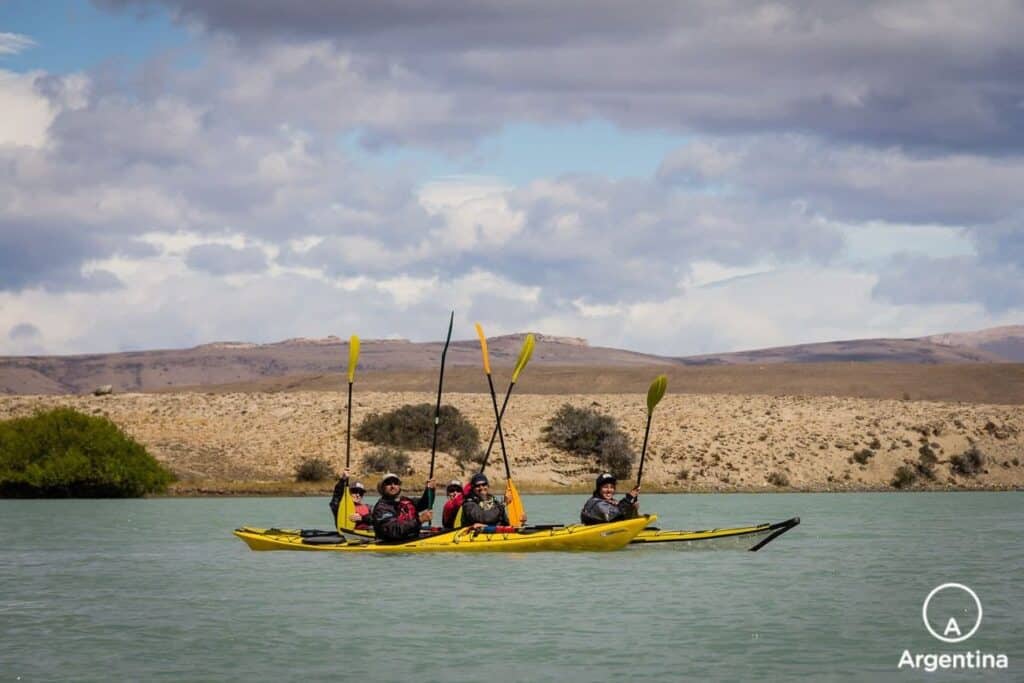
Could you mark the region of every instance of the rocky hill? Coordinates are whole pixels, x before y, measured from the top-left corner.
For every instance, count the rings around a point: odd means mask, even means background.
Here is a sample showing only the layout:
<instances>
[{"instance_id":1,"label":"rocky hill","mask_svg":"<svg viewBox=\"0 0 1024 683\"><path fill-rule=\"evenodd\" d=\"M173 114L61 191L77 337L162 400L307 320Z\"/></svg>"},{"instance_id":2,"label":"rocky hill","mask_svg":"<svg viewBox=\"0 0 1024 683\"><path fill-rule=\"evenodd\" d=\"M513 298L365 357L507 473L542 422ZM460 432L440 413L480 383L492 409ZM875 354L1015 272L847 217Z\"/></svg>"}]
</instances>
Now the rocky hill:
<instances>
[{"instance_id":1,"label":"rocky hill","mask_svg":"<svg viewBox=\"0 0 1024 683\"><path fill-rule=\"evenodd\" d=\"M329 387L337 386L337 375L345 372L349 342L333 336L320 339L297 338L275 343L217 342L192 348L65 356L0 357L0 394L82 394L108 384L115 392L148 392L199 388L230 387L243 391L315 388L319 378L327 377ZM986 364L1024 361L1024 325L966 333L953 333L913 339L875 339L840 341L690 357L668 357L590 345L582 338L540 335L531 365L576 375L583 391L618 391L619 382L601 384L599 375L646 368L667 370L689 367L804 364L871 363L927 365ZM413 342L406 340L369 340L363 340L359 371L362 377L391 373L420 373L424 379L439 366L442 342ZM512 368L525 334L499 336L488 340L494 368ZM479 368L480 360L477 340L453 340L447 359L456 378L460 368ZM731 386L732 377L717 391L752 391L741 386ZM486 390L474 384L461 389L467 391ZM589 368L595 371L588 374L577 371Z\"/></svg>"}]
</instances>

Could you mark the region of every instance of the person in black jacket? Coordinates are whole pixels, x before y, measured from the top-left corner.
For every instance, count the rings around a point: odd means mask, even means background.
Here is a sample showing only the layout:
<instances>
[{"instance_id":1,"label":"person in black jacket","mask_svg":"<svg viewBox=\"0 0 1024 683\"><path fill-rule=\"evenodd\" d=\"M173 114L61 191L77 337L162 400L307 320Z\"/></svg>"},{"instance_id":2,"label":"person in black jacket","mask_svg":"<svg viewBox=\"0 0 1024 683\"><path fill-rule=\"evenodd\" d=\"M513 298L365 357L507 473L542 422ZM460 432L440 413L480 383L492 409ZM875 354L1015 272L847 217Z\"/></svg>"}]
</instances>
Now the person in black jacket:
<instances>
[{"instance_id":1,"label":"person in black jacket","mask_svg":"<svg viewBox=\"0 0 1024 683\"><path fill-rule=\"evenodd\" d=\"M372 511L372 524L376 536L380 541L391 543L413 540L419 537L421 524L428 522L433 518L430 508L432 490L435 486L433 478L426 482L426 489L420 499L415 502L401 495L401 481L397 474L387 473L378 485L378 490L381 496Z\"/></svg>"},{"instance_id":2,"label":"person in black jacket","mask_svg":"<svg viewBox=\"0 0 1024 683\"><path fill-rule=\"evenodd\" d=\"M581 512L581 523L586 524L596 524L623 520L633 518L638 515L638 502L639 486L635 487L619 501L615 501L616 486L617 482L616 478L607 472L598 476L595 485L595 489L591 498L587 500Z\"/></svg>"},{"instance_id":3,"label":"person in black jacket","mask_svg":"<svg viewBox=\"0 0 1024 683\"><path fill-rule=\"evenodd\" d=\"M489 493L489 481L483 473L477 473L470 481L470 491L462 506L462 526L471 526L477 529L492 526L508 526L509 522L505 506Z\"/></svg>"}]
</instances>

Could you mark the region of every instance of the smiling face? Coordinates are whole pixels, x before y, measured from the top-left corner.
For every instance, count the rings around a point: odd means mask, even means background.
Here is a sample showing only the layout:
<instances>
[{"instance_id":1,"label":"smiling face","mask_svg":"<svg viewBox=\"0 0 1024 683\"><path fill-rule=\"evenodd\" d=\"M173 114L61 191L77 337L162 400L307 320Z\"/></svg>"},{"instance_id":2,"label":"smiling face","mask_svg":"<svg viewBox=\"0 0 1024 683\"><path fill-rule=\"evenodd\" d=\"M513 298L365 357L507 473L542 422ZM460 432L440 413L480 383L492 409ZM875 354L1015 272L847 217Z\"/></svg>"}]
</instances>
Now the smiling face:
<instances>
[{"instance_id":1,"label":"smiling face","mask_svg":"<svg viewBox=\"0 0 1024 683\"><path fill-rule=\"evenodd\" d=\"M401 482L394 480L389 480L383 484L383 490L384 494L390 497L395 497L399 495L401 491Z\"/></svg>"},{"instance_id":2,"label":"smiling face","mask_svg":"<svg viewBox=\"0 0 1024 683\"><path fill-rule=\"evenodd\" d=\"M616 490L616 484L608 482L601 485L600 490L600 494L602 499L610 501L612 500L615 494Z\"/></svg>"},{"instance_id":3,"label":"smiling face","mask_svg":"<svg viewBox=\"0 0 1024 683\"><path fill-rule=\"evenodd\" d=\"M489 495L489 485L486 483L480 483L473 486L473 490L476 495L482 499L486 499Z\"/></svg>"}]
</instances>

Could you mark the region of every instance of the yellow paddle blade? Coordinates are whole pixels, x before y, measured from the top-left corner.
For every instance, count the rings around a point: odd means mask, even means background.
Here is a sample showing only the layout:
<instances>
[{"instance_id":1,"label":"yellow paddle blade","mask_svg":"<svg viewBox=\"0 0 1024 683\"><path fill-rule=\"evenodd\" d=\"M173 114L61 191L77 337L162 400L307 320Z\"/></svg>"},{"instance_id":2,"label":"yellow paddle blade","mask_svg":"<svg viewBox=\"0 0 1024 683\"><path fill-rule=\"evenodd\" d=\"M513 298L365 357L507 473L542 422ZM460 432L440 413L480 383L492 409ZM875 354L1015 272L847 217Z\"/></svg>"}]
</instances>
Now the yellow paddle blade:
<instances>
[{"instance_id":1,"label":"yellow paddle blade","mask_svg":"<svg viewBox=\"0 0 1024 683\"><path fill-rule=\"evenodd\" d=\"M504 501L510 525L515 526L522 526L524 523L523 519L526 515L522 500L516 487L510 478L506 484Z\"/></svg>"},{"instance_id":2,"label":"yellow paddle blade","mask_svg":"<svg viewBox=\"0 0 1024 683\"><path fill-rule=\"evenodd\" d=\"M355 531L355 523L351 520L351 516L355 513L355 505L347 486L343 493L342 499L339 503L336 524L339 531Z\"/></svg>"},{"instance_id":3,"label":"yellow paddle blade","mask_svg":"<svg viewBox=\"0 0 1024 683\"><path fill-rule=\"evenodd\" d=\"M360 341L358 335L352 335L350 341L348 371L347 375L349 383L353 383L360 350Z\"/></svg>"},{"instance_id":4,"label":"yellow paddle blade","mask_svg":"<svg viewBox=\"0 0 1024 683\"><path fill-rule=\"evenodd\" d=\"M534 334L528 334L525 340L516 363L511 380L513 384L517 381L520 373L524 369L533 353L535 342Z\"/></svg>"},{"instance_id":5,"label":"yellow paddle blade","mask_svg":"<svg viewBox=\"0 0 1024 683\"><path fill-rule=\"evenodd\" d=\"M667 389L667 375L660 375L651 383L647 396L648 413L651 414L656 406L662 399Z\"/></svg>"},{"instance_id":6,"label":"yellow paddle blade","mask_svg":"<svg viewBox=\"0 0 1024 683\"><path fill-rule=\"evenodd\" d=\"M456 514L453 524L453 528L461 528L462 524L462 512L463 510L461 506L460 506Z\"/></svg>"},{"instance_id":7,"label":"yellow paddle blade","mask_svg":"<svg viewBox=\"0 0 1024 683\"><path fill-rule=\"evenodd\" d=\"M482 326L477 322L475 326L480 342L484 368L487 375L491 375L491 370L489 362L489 356L486 338Z\"/></svg>"}]
</instances>

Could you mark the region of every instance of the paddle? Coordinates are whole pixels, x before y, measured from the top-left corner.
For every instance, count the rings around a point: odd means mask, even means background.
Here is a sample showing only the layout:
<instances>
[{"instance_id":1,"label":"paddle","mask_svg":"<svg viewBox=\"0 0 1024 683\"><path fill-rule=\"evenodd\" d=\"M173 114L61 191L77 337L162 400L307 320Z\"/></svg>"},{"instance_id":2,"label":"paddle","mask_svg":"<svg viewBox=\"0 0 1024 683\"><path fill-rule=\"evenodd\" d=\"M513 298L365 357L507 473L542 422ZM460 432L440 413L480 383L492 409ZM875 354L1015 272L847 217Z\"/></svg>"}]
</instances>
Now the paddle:
<instances>
[{"instance_id":1,"label":"paddle","mask_svg":"<svg viewBox=\"0 0 1024 683\"><path fill-rule=\"evenodd\" d=\"M496 418L496 428L499 438L505 467L506 477L505 503L506 511L510 524L520 527L525 517L525 510L520 496L511 477L510 468L501 425L501 419L492 378L486 337L481 326L478 322L475 326L480 342L484 368L487 377L492 403Z\"/></svg>"},{"instance_id":2,"label":"paddle","mask_svg":"<svg viewBox=\"0 0 1024 683\"><path fill-rule=\"evenodd\" d=\"M434 416L431 457L428 479L433 479L434 473L438 429L440 420L440 413L444 371L446 355L451 338L454 318L454 312L452 312L450 318L449 326L446 339L441 356L441 363L437 398ZM426 489L431 510L435 500L435 489Z\"/></svg>"},{"instance_id":3,"label":"paddle","mask_svg":"<svg viewBox=\"0 0 1024 683\"><path fill-rule=\"evenodd\" d=\"M498 428L507 406L513 389L521 372L525 368L531 357L534 350L535 342L534 335L528 334L525 339L512 374L510 383L507 389L498 417L497 423L492 433L484 459L481 465L480 472L483 473L486 468L493 445L498 432Z\"/></svg>"},{"instance_id":4,"label":"paddle","mask_svg":"<svg viewBox=\"0 0 1024 683\"><path fill-rule=\"evenodd\" d=\"M348 470L350 466L351 440L352 397L354 378L359 356L360 344L358 335L352 335L349 344L349 356L347 377L348 381L348 395L346 441L346 456L345 469ZM338 531L356 531L350 517L355 514L355 506L350 494L349 486L346 486L338 506L336 524Z\"/></svg>"},{"instance_id":5,"label":"paddle","mask_svg":"<svg viewBox=\"0 0 1024 683\"><path fill-rule=\"evenodd\" d=\"M667 388L667 376L661 374L651 383L647 396L647 420L636 486L639 487L641 482L646 452L652 417L654 409L664 396Z\"/></svg>"}]
</instances>

